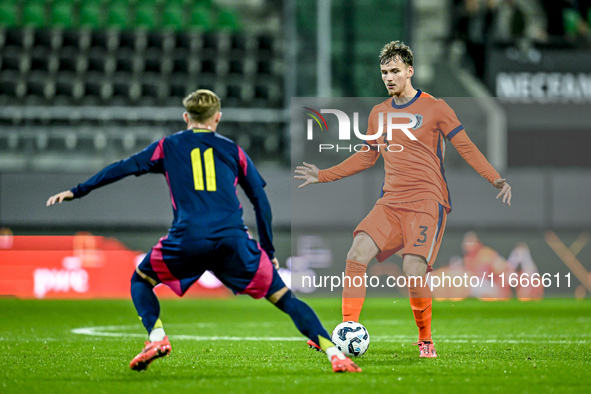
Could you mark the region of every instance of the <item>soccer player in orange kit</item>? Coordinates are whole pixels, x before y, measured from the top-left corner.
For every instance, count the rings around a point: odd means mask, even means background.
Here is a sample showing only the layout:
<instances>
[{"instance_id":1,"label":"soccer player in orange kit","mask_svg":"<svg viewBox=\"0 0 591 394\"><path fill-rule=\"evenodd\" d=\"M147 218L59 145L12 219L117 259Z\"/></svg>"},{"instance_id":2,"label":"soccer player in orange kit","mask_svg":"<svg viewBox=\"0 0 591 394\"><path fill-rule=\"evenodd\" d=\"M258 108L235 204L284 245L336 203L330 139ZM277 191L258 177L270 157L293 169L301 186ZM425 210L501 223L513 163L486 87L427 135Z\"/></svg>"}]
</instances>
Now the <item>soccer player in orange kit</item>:
<instances>
[{"instance_id":1,"label":"soccer player in orange kit","mask_svg":"<svg viewBox=\"0 0 591 394\"><path fill-rule=\"evenodd\" d=\"M335 181L362 171L374 165L381 153L384 159L385 177L382 194L370 212L355 229L353 243L347 255L345 275L352 280L345 282L342 297L343 321L358 321L365 297L366 287L353 287L355 277L364 277L368 264L375 256L379 263L400 250L403 257L403 272L406 277L423 277L431 271L438 252L445 226L447 213L451 212L451 201L443 166L446 139L450 141L465 160L482 176L501 192L496 196L509 206L511 201L511 187L491 165L472 142L452 109L443 101L414 88L410 80L414 73L412 50L401 41L393 41L383 47L379 55L382 78L391 98L374 107L369 117L366 147L336 166L320 171L315 165L306 163L296 168L296 179L304 180L300 188L310 184ZM437 357L431 334L432 296L426 281L409 280L408 284L410 302L419 333L418 344L421 357ZM401 113L399 124L408 123L409 119L406 114L415 114L416 124L406 130L394 130L387 135L383 113Z\"/></svg>"}]
</instances>

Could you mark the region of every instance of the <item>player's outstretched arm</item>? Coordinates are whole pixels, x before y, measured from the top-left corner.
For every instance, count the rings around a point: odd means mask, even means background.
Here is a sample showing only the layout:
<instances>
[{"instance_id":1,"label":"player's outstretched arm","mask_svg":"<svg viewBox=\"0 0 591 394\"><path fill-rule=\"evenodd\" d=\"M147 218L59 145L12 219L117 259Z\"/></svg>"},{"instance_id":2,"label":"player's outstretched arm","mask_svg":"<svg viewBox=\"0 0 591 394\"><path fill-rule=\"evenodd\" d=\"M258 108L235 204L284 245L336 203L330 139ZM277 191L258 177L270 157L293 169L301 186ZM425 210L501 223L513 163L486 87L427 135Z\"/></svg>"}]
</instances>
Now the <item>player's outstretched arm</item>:
<instances>
[{"instance_id":1,"label":"player's outstretched arm","mask_svg":"<svg viewBox=\"0 0 591 394\"><path fill-rule=\"evenodd\" d=\"M314 165L303 162L304 166L296 166L295 174L301 174L293 177L296 179L301 179L305 181L304 183L299 186L299 188L305 187L309 184L319 183L319 169Z\"/></svg>"},{"instance_id":2,"label":"player's outstretched arm","mask_svg":"<svg viewBox=\"0 0 591 394\"><path fill-rule=\"evenodd\" d=\"M506 181L506 179L498 179L493 182L493 185L500 191L496 198L499 199L502 195L503 197L502 202L508 204L506 205L511 206L511 197L512 199L511 187Z\"/></svg>"},{"instance_id":3,"label":"player's outstretched arm","mask_svg":"<svg viewBox=\"0 0 591 394\"><path fill-rule=\"evenodd\" d=\"M73 199L74 197L73 193L69 190L67 190L54 195L49 198L46 203L46 206L51 206L57 203L61 203L60 204L64 201L68 201Z\"/></svg>"}]
</instances>

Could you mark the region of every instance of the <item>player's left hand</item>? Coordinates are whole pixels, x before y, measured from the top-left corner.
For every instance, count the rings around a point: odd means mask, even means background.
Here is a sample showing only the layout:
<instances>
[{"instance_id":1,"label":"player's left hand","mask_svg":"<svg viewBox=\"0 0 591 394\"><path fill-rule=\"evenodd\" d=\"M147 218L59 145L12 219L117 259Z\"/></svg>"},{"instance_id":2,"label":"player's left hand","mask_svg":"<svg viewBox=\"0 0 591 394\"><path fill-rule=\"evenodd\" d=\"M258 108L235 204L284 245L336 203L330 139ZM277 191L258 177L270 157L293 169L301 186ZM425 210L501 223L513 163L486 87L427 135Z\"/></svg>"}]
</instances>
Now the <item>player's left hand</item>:
<instances>
[{"instance_id":1,"label":"player's left hand","mask_svg":"<svg viewBox=\"0 0 591 394\"><path fill-rule=\"evenodd\" d=\"M275 268L275 269L279 269L279 262L277 258L273 258L271 261L272 263Z\"/></svg>"},{"instance_id":2,"label":"player's left hand","mask_svg":"<svg viewBox=\"0 0 591 394\"><path fill-rule=\"evenodd\" d=\"M72 200L74 197L73 193L69 190L67 190L52 196L47 200L46 205L48 207L53 205L57 203L61 203L64 201Z\"/></svg>"},{"instance_id":3,"label":"player's left hand","mask_svg":"<svg viewBox=\"0 0 591 394\"><path fill-rule=\"evenodd\" d=\"M512 195L511 191L511 187L506 181L506 179L498 179L494 181L493 185L500 191L496 198L498 199L499 197L503 196L502 202L508 204L506 205L511 206L511 199Z\"/></svg>"}]
</instances>

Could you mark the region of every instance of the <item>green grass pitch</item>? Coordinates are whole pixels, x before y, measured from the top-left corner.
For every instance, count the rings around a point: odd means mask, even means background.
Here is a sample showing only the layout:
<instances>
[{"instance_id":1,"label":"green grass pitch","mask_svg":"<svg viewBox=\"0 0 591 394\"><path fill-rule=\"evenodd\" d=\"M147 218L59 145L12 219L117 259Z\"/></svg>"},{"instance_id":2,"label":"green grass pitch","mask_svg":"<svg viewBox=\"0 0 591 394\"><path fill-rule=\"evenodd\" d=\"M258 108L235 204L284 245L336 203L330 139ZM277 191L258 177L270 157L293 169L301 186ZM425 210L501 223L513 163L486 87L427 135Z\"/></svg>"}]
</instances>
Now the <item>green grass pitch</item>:
<instances>
[{"instance_id":1,"label":"green grass pitch","mask_svg":"<svg viewBox=\"0 0 591 394\"><path fill-rule=\"evenodd\" d=\"M434 336L439 359L419 359L417 347L410 344L416 340L416 329L407 299L367 299L361 318L371 336L371 344L366 355L356 360L363 369L362 374L334 374L324 355L308 349L303 338L285 315L264 301L255 301L243 296L222 300L170 300L162 302L162 317L173 348L172 356L154 361L148 370L140 373L130 370L127 363L141 350L146 336L130 300L52 301L0 299L1 322L0 327L0 393L190 393L194 392L243 393L310 392L314 393L417 392L497 392L502 393L589 392L591 385L591 302L587 300L551 299L534 302L505 301L487 302L473 300L434 302ZM340 320L340 299L307 299L330 331Z\"/></svg>"}]
</instances>

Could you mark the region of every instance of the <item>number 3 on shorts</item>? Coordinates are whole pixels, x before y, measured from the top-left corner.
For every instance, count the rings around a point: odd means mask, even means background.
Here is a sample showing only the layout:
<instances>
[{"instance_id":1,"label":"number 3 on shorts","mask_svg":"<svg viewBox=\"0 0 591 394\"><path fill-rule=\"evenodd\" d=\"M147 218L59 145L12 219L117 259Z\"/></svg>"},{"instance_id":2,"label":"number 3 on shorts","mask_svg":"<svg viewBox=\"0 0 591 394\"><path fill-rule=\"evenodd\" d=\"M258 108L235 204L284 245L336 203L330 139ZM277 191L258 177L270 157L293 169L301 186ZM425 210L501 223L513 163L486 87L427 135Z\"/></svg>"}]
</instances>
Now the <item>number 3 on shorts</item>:
<instances>
[{"instance_id":1,"label":"number 3 on shorts","mask_svg":"<svg viewBox=\"0 0 591 394\"><path fill-rule=\"evenodd\" d=\"M428 226L420 226L420 227L422 230L420 234L422 237L423 238L418 238L417 241L419 243L425 243L427 240L427 236L426 231L428 231Z\"/></svg>"},{"instance_id":2,"label":"number 3 on shorts","mask_svg":"<svg viewBox=\"0 0 591 394\"><path fill-rule=\"evenodd\" d=\"M215 192L217 189L215 167L213 152L213 148L206 149L203 154L203 163L205 164L203 167L201 156L201 148L196 148L191 151L191 158L194 182L195 190L200 191L205 190L204 183L206 184L206 190L210 192ZM205 168L205 183L204 180L203 171Z\"/></svg>"}]
</instances>

